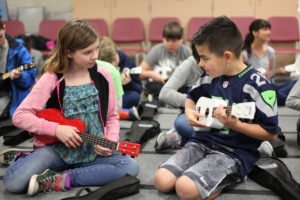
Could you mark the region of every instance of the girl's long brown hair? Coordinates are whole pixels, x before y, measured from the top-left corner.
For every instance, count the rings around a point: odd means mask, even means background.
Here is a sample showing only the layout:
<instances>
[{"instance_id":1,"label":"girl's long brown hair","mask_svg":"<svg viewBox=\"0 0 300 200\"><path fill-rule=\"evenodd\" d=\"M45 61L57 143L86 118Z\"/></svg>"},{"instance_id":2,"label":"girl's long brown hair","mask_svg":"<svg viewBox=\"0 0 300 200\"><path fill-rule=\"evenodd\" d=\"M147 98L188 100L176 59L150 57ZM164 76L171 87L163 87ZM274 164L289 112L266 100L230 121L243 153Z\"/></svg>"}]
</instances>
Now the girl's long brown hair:
<instances>
[{"instance_id":1,"label":"girl's long brown hair","mask_svg":"<svg viewBox=\"0 0 300 200\"><path fill-rule=\"evenodd\" d=\"M64 73L68 71L70 64L70 58L67 57L67 52L75 52L76 50L83 49L89 46L98 40L98 36L97 32L93 29L91 25L86 22L86 20L80 19L73 19L65 24L60 30L58 34L56 45L55 49L53 53L46 61L44 67L44 72L49 72Z\"/></svg>"}]
</instances>

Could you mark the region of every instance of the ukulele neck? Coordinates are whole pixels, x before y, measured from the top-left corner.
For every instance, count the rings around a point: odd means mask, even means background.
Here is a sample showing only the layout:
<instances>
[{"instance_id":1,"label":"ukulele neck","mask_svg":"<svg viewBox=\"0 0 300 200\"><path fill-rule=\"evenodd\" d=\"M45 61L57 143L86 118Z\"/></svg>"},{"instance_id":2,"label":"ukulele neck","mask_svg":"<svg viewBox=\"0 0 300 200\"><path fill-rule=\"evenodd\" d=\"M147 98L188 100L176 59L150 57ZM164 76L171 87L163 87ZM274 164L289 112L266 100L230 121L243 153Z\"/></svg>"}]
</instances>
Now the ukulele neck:
<instances>
[{"instance_id":1,"label":"ukulele neck","mask_svg":"<svg viewBox=\"0 0 300 200\"><path fill-rule=\"evenodd\" d=\"M80 132L79 134L82 139L87 143L90 144L94 144L99 145L105 148L108 148L112 150L117 150L118 146L118 142L111 141L101 137L93 135L86 133Z\"/></svg>"}]
</instances>

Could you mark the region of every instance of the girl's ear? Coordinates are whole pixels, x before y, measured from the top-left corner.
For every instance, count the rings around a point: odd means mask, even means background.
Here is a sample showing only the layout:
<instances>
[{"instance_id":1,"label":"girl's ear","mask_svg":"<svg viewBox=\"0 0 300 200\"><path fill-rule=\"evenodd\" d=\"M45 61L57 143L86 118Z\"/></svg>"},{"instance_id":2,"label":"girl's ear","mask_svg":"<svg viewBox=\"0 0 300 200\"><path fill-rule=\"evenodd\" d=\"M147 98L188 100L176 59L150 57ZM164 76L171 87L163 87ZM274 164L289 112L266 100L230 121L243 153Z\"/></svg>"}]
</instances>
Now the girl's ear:
<instances>
[{"instance_id":1,"label":"girl's ear","mask_svg":"<svg viewBox=\"0 0 300 200\"><path fill-rule=\"evenodd\" d=\"M66 50L66 54L68 58L72 59L73 55L71 51L70 50Z\"/></svg>"},{"instance_id":2,"label":"girl's ear","mask_svg":"<svg viewBox=\"0 0 300 200\"><path fill-rule=\"evenodd\" d=\"M228 65L229 64L232 62L234 54L233 56L233 53L230 51L225 51L224 54L225 61Z\"/></svg>"}]
</instances>

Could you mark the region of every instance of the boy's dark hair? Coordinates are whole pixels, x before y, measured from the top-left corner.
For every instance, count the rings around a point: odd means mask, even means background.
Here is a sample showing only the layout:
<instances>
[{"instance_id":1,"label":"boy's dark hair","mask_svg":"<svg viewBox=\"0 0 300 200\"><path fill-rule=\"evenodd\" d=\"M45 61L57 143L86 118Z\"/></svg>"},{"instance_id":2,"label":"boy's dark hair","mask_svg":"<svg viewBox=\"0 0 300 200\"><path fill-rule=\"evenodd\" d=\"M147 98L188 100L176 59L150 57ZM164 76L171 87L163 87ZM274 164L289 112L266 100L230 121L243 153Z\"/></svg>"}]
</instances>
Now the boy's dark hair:
<instances>
[{"instance_id":1,"label":"boy's dark hair","mask_svg":"<svg viewBox=\"0 0 300 200\"><path fill-rule=\"evenodd\" d=\"M192 54L197 63L197 65L200 61L200 56L198 54L196 47L194 43L191 44Z\"/></svg>"},{"instance_id":2,"label":"boy's dark hair","mask_svg":"<svg viewBox=\"0 0 300 200\"><path fill-rule=\"evenodd\" d=\"M209 22L202 26L200 28L193 36L192 41L195 45L207 45L210 52L214 53L218 56L223 56L225 51L232 51L236 58L239 58L241 53L242 48L243 40L241 33L235 24L228 17L224 16L220 16L213 19Z\"/></svg>"},{"instance_id":3,"label":"boy's dark hair","mask_svg":"<svg viewBox=\"0 0 300 200\"><path fill-rule=\"evenodd\" d=\"M263 19L256 19L251 23L249 27L249 31L246 36L243 48L244 49L246 50L250 58L251 54L251 45L254 40L253 31L258 31L258 30L263 28L267 28L271 29L271 24L267 21Z\"/></svg>"},{"instance_id":4,"label":"boy's dark hair","mask_svg":"<svg viewBox=\"0 0 300 200\"><path fill-rule=\"evenodd\" d=\"M0 22L0 30L3 30L4 29L4 25L1 19Z\"/></svg>"},{"instance_id":5,"label":"boy's dark hair","mask_svg":"<svg viewBox=\"0 0 300 200\"><path fill-rule=\"evenodd\" d=\"M164 26L163 33L163 38L170 39L181 39L183 36L183 30L182 26L179 23L172 21L168 23Z\"/></svg>"}]
</instances>

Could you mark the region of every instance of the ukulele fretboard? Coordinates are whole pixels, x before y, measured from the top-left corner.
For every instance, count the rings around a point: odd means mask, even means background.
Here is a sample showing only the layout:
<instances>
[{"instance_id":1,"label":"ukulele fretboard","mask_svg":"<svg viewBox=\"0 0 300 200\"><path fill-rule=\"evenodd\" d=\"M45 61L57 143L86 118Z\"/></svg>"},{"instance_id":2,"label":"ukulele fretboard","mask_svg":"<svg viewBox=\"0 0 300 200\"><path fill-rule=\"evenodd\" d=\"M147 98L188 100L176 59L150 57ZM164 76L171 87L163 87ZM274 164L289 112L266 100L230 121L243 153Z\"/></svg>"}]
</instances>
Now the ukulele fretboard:
<instances>
[{"instance_id":1,"label":"ukulele fretboard","mask_svg":"<svg viewBox=\"0 0 300 200\"><path fill-rule=\"evenodd\" d=\"M17 68L15 68L19 71L27 70L35 67L35 63L32 63L28 64L22 65ZM6 73L1 76L1 80L4 80L10 77L11 72L8 72Z\"/></svg>"},{"instance_id":2,"label":"ukulele fretboard","mask_svg":"<svg viewBox=\"0 0 300 200\"><path fill-rule=\"evenodd\" d=\"M106 148L108 148L112 150L117 150L118 146L118 142L111 141L107 139L97 136L86 133L80 132L79 134L82 139L87 143L92 144L96 144Z\"/></svg>"}]
</instances>

